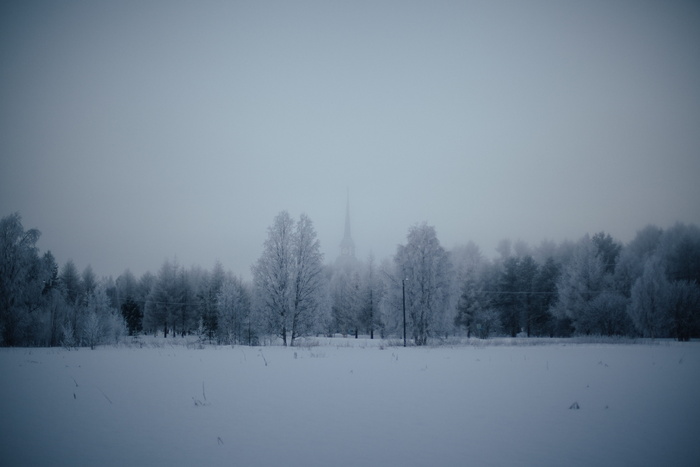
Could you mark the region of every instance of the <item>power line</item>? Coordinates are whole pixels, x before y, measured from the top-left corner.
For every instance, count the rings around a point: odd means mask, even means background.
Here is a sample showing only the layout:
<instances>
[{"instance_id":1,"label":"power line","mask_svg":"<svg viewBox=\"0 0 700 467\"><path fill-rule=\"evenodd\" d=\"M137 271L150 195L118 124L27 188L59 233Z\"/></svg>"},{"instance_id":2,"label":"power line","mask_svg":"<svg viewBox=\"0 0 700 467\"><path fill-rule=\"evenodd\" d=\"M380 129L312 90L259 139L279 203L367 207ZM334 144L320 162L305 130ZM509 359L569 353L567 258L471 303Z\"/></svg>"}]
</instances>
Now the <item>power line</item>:
<instances>
[{"instance_id":1,"label":"power line","mask_svg":"<svg viewBox=\"0 0 700 467\"><path fill-rule=\"evenodd\" d=\"M541 292L519 291L515 292L503 291L480 291L479 293L487 294L510 295L558 295L558 292Z\"/></svg>"}]
</instances>

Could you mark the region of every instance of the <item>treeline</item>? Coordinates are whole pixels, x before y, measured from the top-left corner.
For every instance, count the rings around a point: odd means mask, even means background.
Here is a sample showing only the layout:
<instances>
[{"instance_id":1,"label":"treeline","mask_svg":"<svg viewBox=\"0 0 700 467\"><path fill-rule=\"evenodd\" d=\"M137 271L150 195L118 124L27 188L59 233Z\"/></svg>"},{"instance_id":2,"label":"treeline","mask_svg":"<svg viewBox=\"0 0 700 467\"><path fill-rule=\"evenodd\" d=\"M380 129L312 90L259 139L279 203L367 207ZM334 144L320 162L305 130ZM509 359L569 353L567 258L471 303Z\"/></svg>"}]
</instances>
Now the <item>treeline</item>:
<instances>
[{"instance_id":1,"label":"treeline","mask_svg":"<svg viewBox=\"0 0 700 467\"><path fill-rule=\"evenodd\" d=\"M219 262L210 270L194 267L188 268L167 259L155 274L148 272L137 278L127 270L116 278L97 278L89 265L80 272L71 260L59 267L50 251L41 254L35 245L40 235L36 229L25 230L17 212L0 220L0 344L4 346L93 346L116 342L130 335L196 335L210 343L254 345L277 337L285 345L294 345L299 336L332 334L402 337L404 330L413 345L425 345L429 340L455 335L485 338L498 335L529 336L615 335L686 340L700 336L700 229L694 225L677 224L666 231L652 225L640 230L632 241L624 245L603 232L558 244L546 240L534 248L521 242L501 241L496 259L487 259L473 242L449 251L441 246L434 228L424 223L410 227L406 240L392 258L359 260L343 254L331 263L324 260L312 221L304 214L296 221L284 210L273 220L259 260L252 266L252 282L225 271Z\"/></svg>"}]
</instances>

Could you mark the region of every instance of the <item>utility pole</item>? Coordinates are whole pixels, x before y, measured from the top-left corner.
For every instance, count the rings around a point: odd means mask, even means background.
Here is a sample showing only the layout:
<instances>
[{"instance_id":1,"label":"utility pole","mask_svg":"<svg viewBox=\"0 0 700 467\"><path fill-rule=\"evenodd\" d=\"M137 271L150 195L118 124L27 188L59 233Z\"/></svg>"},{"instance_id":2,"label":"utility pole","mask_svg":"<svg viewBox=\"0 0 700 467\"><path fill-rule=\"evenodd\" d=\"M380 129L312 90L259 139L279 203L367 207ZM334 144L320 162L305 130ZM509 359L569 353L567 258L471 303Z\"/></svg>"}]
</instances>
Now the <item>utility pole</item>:
<instances>
[{"instance_id":1,"label":"utility pole","mask_svg":"<svg viewBox=\"0 0 700 467\"><path fill-rule=\"evenodd\" d=\"M402 279L402 285L403 307L403 346L406 347L406 309L405 288L405 283L408 279L403 278L405 279Z\"/></svg>"}]
</instances>

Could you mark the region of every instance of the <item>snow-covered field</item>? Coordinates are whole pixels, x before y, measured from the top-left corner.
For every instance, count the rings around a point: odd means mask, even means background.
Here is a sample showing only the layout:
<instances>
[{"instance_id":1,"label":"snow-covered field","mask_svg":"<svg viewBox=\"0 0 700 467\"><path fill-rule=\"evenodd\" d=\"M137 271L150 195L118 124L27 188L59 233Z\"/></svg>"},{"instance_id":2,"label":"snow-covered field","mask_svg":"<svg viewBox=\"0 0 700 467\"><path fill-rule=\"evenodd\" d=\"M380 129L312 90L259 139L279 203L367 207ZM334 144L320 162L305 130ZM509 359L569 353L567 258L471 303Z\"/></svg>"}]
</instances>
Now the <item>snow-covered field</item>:
<instances>
[{"instance_id":1,"label":"snow-covered field","mask_svg":"<svg viewBox=\"0 0 700 467\"><path fill-rule=\"evenodd\" d=\"M425 348L380 346L377 340L331 339L307 348L186 346L154 343L144 346L71 350L57 349L0 349L0 465L133 466L137 465L314 466L372 465L387 466L506 466L525 465L548 466L667 466L700 466L700 343L588 344L555 343L536 345L483 345Z\"/></svg>"}]
</instances>

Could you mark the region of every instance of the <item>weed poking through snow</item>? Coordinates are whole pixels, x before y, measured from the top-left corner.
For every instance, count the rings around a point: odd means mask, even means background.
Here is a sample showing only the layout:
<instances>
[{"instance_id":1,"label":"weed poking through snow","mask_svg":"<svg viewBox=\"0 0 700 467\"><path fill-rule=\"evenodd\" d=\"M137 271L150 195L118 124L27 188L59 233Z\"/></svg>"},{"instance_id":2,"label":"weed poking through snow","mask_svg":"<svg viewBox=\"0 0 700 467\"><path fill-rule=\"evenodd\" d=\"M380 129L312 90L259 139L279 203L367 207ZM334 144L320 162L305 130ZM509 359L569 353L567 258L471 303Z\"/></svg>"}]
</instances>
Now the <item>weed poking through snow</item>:
<instances>
[{"instance_id":1,"label":"weed poking through snow","mask_svg":"<svg viewBox=\"0 0 700 467\"><path fill-rule=\"evenodd\" d=\"M204 381L202 384L202 392L203 400L200 400L193 397L194 405L197 407L204 406L208 406L209 404L207 401L204 384Z\"/></svg>"},{"instance_id":2,"label":"weed poking through snow","mask_svg":"<svg viewBox=\"0 0 700 467\"><path fill-rule=\"evenodd\" d=\"M111 405L112 403L112 401L110 399L99 387L95 386L98 390Z\"/></svg>"},{"instance_id":3,"label":"weed poking through snow","mask_svg":"<svg viewBox=\"0 0 700 467\"><path fill-rule=\"evenodd\" d=\"M262 351L262 349L260 349L259 352L259 356L261 356L263 360L266 367L268 366L268 363Z\"/></svg>"}]
</instances>

